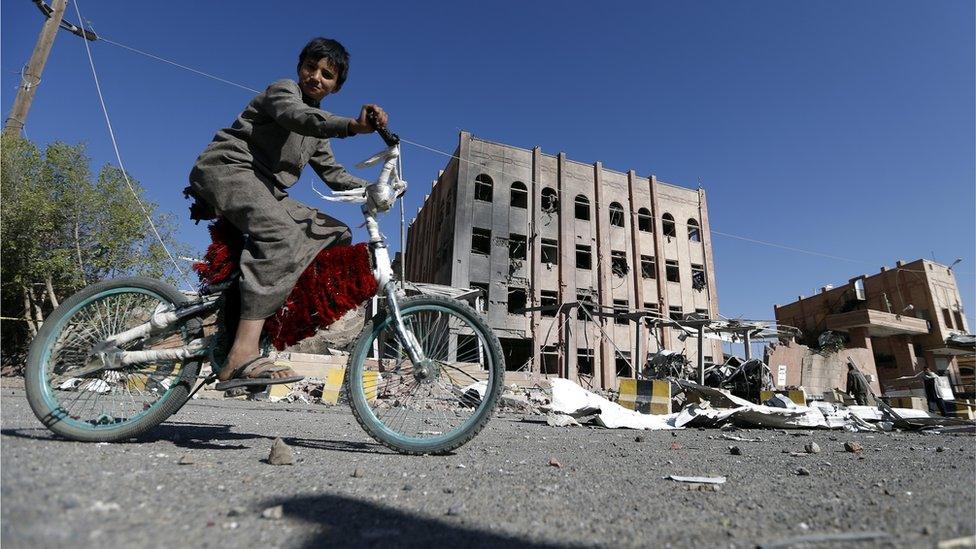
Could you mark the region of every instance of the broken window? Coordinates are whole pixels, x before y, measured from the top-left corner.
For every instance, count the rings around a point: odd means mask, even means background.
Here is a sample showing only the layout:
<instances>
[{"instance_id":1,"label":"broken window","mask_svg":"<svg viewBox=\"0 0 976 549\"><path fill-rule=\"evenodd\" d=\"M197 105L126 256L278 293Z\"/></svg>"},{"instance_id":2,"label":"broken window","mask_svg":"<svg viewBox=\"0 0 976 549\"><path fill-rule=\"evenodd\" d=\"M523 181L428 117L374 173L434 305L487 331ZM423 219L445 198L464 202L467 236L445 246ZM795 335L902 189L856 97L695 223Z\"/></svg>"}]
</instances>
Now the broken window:
<instances>
[{"instance_id":1,"label":"broken window","mask_svg":"<svg viewBox=\"0 0 976 549\"><path fill-rule=\"evenodd\" d=\"M656 279L656 259L652 256L641 255L641 270L642 278L649 279Z\"/></svg>"},{"instance_id":2,"label":"broken window","mask_svg":"<svg viewBox=\"0 0 976 549\"><path fill-rule=\"evenodd\" d=\"M541 263L558 264L558 241L551 239L541 239Z\"/></svg>"},{"instance_id":3,"label":"broken window","mask_svg":"<svg viewBox=\"0 0 976 549\"><path fill-rule=\"evenodd\" d=\"M639 230L643 232L653 232L653 218L650 211L645 208L640 208L638 211L638 220Z\"/></svg>"},{"instance_id":4,"label":"broken window","mask_svg":"<svg viewBox=\"0 0 976 549\"><path fill-rule=\"evenodd\" d=\"M648 303L643 304L644 311L649 312L654 315L658 315L660 311L659 304L655 303Z\"/></svg>"},{"instance_id":5,"label":"broken window","mask_svg":"<svg viewBox=\"0 0 976 549\"><path fill-rule=\"evenodd\" d=\"M577 300L578 304L577 309L577 320L587 320L591 318L595 312L595 306L592 294L583 292L577 293Z\"/></svg>"},{"instance_id":6,"label":"broken window","mask_svg":"<svg viewBox=\"0 0 976 549\"><path fill-rule=\"evenodd\" d=\"M700 308L696 308L695 313L696 317L701 319L705 319L709 318L709 314L707 309Z\"/></svg>"},{"instance_id":7,"label":"broken window","mask_svg":"<svg viewBox=\"0 0 976 549\"><path fill-rule=\"evenodd\" d=\"M630 320L622 316L629 312L628 301L626 300L613 300L614 323L620 325L628 325Z\"/></svg>"},{"instance_id":8,"label":"broken window","mask_svg":"<svg viewBox=\"0 0 976 549\"><path fill-rule=\"evenodd\" d=\"M577 371L578 375L593 375L594 359L594 353L592 349L586 348L577 348Z\"/></svg>"},{"instance_id":9,"label":"broken window","mask_svg":"<svg viewBox=\"0 0 976 549\"><path fill-rule=\"evenodd\" d=\"M541 350L541 356L540 373L548 375L559 375L559 368L558 351L556 345L543 346Z\"/></svg>"},{"instance_id":10,"label":"broken window","mask_svg":"<svg viewBox=\"0 0 976 549\"><path fill-rule=\"evenodd\" d=\"M519 338L499 338L504 359L507 371L518 371L523 369L532 359L532 346L531 339Z\"/></svg>"},{"instance_id":11,"label":"broken window","mask_svg":"<svg viewBox=\"0 0 976 549\"><path fill-rule=\"evenodd\" d=\"M707 281L704 267L701 265L691 264L692 276L692 286L695 291L703 291L707 286Z\"/></svg>"},{"instance_id":12,"label":"broken window","mask_svg":"<svg viewBox=\"0 0 976 549\"><path fill-rule=\"evenodd\" d=\"M956 329L961 330L965 330L962 313L956 309L953 313L956 323Z\"/></svg>"},{"instance_id":13,"label":"broken window","mask_svg":"<svg viewBox=\"0 0 976 549\"><path fill-rule=\"evenodd\" d=\"M611 250L611 271L614 276L621 277L625 277L629 271L629 267L627 263L626 255L625 251Z\"/></svg>"},{"instance_id":14,"label":"broken window","mask_svg":"<svg viewBox=\"0 0 976 549\"><path fill-rule=\"evenodd\" d=\"M680 282L680 278L678 262L677 260L666 260L666 280L670 282Z\"/></svg>"},{"instance_id":15,"label":"broken window","mask_svg":"<svg viewBox=\"0 0 976 549\"><path fill-rule=\"evenodd\" d=\"M487 311L487 307L489 296L489 283L469 282L469 288L480 290L480 294L475 301L475 307L477 311L483 313Z\"/></svg>"},{"instance_id":16,"label":"broken window","mask_svg":"<svg viewBox=\"0 0 976 549\"><path fill-rule=\"evenodd\" d=\"M475 179L475 199L488 202L492 202L493 181L487 174L480 174Z\"/></svg>"},{"instance_id":17,"label":"broken window","mask_svg":"<svg viewBox=\"0 0 976 549\"><path fill-rule=\"evenodd\" d=\"M510 205L514 208L527 208L527 190L526 185L521 182L517 181L511 185Z\"/></svg>"},{"instance_id":18,"label":"broken window","mask_svg":"<svg viewBox=\"0 0 976 549\"><path fill-rule=\"evenodd\" d=\"M621 351L616 355L615 366L616 374L618 378L628 378L633 377L630 361L630 351Z\"/></svg>"},{"instance_id":19,"label":"broken window","mask_svg":"<svg viewBox=\"0 0 976 549\"><path fill-rule=\"evenodd\" d=\"M576 267L580 269L586 269L588 270L592 268L591 253L591 247L587 245L576 245Z\"/></svg>"},{"instance_id":20,"label":"broken window","mask_svg":"<svg viewBox=\"0 0 976 549\"><path fill-rule=\"evenodd\" d=\"M589 201L586 196L581 194L576 196L574 201L575 207L575 219L590 221L590 206Z\"/></svg>"},{"instance_id":21,"label":"broken window","mask_svg":"<svg viewBox=\"0 0 976 549\"><path fill-rule=\"evenodd\" d=\"M558 196L556 191L551 188L547 187L542 190L540 205L543 213L550 213L558 215Z\"/></svg>"},{"instance_id":22,"label":"broken window","mask_svg":"<svg viewBox=\"0 0 976 549\"><path fill-rule=\"evenodd\" d=\"M942 308L942 312L945 324L949 329L953 329L953 325L952 318L950 312L948 308Z\"/></svg>"},{"instance_id":23,"label":"broken window","mask_svg":"<svg viewBox=\"0 0 976 549\"><path fill-rule=\"evenodd\" d=\"M511 233L509 239L509 259L524 260L526 259L526 236L513 233Z\"/></svg>"},{"instance_id":24,"label":"broken window","mask_svg":"<svg viewBox=\"0 0 976 549\"><path fill-rule=\"evenodd\" d=\"M472 239L471 250L473 254L490 255L491 245L491 230L476 227L472 227Z\"/></svg>"},{"instance_id":25,"label":"broken window","mask_svg":"<svg viewBox=\"0 0 976 549\"><path fill-rule=\"evenodd\" d=\"M669 237L676 237L676 228L673 216L668 213L664 213L662 217L663 232L664 236Z\"/></svg>"},{"instance_id":26,"label":"broken window","mask_svg":"<svg viewBox=\"0 0 976 549\"><path fill-rule=\"evenodd\" d=\"M669 316L671 320L680 321L683 319L683 312L681 306L669 306Z\"/></svg>"},{"instance_id":27,"label":"broken window","mask_svg":"<svg viewBox=\"0 0 976 549\"><path fill-rule=\"evenodd\" d=\"M527 301L527 294L526 289L517 287L508 287L508 314L524 314Z\"/></svg>"},{"instance_id":28,"label":"broken window","mask_svg":"<svg viewBox=\"0 0 976 549\"><path fill-rule=\"evenodd\" d=\"M701 238L700 227L698 221L692 218L687 221L688 229L688 235L689 241L696 242L701 242Z\"/></svg>"},{"instance_id":29,"label":"broken window","mask_svg":"<svg viewBox=\"0 0 976 549\"><path fill-rule=\"evenodd\" d=\"M552 310L545 310L541 311L541 316L555 317L558 305L558 299L557 292L553 290L541 290L541 307L552 307Z\"/></svg>"},{"instance_id":30,"label":"broken window","mask_svg":"<svg viewBox=\"0 0 976 549\"><path fill-rule=\"evenodd\" d=\"M620 203L614 202L609 205L610 217L610 226L624 227L624 211Z\"/></svg>"}]
</instances>

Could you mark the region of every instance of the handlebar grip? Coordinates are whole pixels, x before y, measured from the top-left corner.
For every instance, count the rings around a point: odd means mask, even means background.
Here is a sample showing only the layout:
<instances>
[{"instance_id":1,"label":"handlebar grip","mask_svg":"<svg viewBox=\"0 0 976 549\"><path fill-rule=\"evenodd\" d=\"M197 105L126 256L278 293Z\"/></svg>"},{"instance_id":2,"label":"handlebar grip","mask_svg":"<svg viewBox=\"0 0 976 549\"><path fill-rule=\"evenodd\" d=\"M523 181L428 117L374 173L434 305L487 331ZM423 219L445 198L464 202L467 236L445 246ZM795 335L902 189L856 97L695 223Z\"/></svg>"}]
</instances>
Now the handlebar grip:
<instances>
[{"instance_id":1,"label":"handlebar grip","mask_svg":"<svg viewBox=\"0 0 976 549\"><path fill-rule=\"evenodd\" d=\"M388 146L394 146L399 144L400 140L398 135L389 131L388 127L379 127L376 123L376 113L370 108L367 112L367 120L372 128L376 131Z\"/></svg>"}]
</instances>

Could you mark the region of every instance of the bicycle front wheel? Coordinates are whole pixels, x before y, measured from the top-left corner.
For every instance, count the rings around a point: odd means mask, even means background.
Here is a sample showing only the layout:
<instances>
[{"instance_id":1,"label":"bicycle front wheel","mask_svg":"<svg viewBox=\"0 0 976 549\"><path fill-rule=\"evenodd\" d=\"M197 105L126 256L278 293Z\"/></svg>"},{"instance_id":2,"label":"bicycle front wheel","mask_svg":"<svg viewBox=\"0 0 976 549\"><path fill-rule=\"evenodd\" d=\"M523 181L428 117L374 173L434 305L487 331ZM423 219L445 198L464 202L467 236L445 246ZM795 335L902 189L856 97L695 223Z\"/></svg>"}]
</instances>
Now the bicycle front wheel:
<instances>
[{"instance_id":1,"label":"bicycle front wheel","mask_svg":"<svg viewBox=\"0 0 976 549\"><path fill-rule=\"evenodd\" d=\"M397 335L392 314L377 315L368 323L350 355L346 387L353 413L363 428L376 440L396 451L409 454L441 454L456 449L473 438L489 420L502 390L505 367L500 342L477 312L463 302L439 296L418 296L405 299L400 304L404 325L422 350L425 359L417 367L412 363Z\"/></svg>"},{"instance_id":2,"label":"bicycle front wheel","mask_svg":"<svg viewBox=\"0 0 976 549\"><path fill-rule=\"evenodd\" d=\"M197 360L134 364L125 368L102 369L90 372L93 364L99 365L98 346L114 335L148 322L157 308L181 305L188 299L176 288L152 279L136 277L107 281L89 286L71 297L50 315L31 344L26 365L25 384L28 402L37 417L51 430L70 439L82 441L116 441L138 436L162 422L185 403L201 366ZM166 332L128 342L122 348L126 351L145 351L177 348L202 335L200 320L190 319Z\"/></svg>"}]
</instances>

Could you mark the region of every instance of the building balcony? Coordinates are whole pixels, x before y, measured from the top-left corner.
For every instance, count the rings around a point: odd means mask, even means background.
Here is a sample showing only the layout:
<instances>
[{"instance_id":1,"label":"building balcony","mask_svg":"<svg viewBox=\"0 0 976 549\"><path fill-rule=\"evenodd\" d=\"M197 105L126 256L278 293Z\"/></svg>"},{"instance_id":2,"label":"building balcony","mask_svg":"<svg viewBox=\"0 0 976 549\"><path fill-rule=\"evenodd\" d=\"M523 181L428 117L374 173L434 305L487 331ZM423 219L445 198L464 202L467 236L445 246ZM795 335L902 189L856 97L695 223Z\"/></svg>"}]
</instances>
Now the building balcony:
<instances>
[{"instance_id":1,"label":"building balcony","mask_svg":"<svg viewBox=\"0 0 976 549\"><path fill-rule=\"evenodd\" d=\"M855 328L866 328L869 337L888 337L898 335L904 335L915 336L928 334L930 330L927 320L894 314L876 310L866 309L830 315L826 317L827 329L845 332Z\"/></svg>"}]
</instances>

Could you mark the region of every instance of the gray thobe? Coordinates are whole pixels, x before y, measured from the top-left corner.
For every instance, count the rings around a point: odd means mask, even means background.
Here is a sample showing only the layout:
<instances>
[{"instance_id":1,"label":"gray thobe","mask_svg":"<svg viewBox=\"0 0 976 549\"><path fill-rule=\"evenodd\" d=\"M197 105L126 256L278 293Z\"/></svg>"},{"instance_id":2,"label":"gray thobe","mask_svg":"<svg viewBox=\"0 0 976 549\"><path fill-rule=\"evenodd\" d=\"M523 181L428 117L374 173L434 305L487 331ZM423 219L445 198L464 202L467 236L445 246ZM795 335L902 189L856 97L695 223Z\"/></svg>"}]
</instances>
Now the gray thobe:
<instances>
[{"instance_id":1,"label":"gray thobe","mask_svg":"<svg viewBox=\"0 0 976 549\"><path fill-rule=\"evenodd\" d=\"M248 238L240 260L241 274L242 319L263 319L275 313L282 305L303 271L320 250L331 244L351 244L351 231L343 223L289 197L285 190L297 181L305 165L309 163L325 183L334 190L344 190L365 186L367 182L348 173L334 158L328 138L348 136L348 126L353 119L333 115L318 108L318 103L304 96L297 83L291 80L279 80L255 97L230 127L218 131L213 140L198 158L189 177L192 189Z\"/></svg>"}]
</instances>

